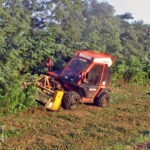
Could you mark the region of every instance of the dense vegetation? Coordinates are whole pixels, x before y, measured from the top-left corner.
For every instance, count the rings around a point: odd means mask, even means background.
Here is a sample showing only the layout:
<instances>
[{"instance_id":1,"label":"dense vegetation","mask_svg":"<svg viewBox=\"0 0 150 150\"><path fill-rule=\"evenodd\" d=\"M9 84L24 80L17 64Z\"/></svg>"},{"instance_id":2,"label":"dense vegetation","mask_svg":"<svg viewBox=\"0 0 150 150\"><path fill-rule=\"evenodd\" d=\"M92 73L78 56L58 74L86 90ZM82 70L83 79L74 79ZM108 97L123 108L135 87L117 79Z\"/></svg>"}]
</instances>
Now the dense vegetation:
<instances>
[{"instance_id":1,"label":"dense vegetation","mask_svg":"<svg viewBox=\"0 0 150 150\"><path fill-rule=\"evenodd\" d=\"M7 110L2 110L5 112L10 111L14 111L14 108L19 110L34 104L34 98L33 96L36 91L32 85L26 88L27 89L22 88L20 83L26 79L31 75L38 74L42 71L39 66L41 66L45 59L49 57L53 59L57 68L66 63L77 49L82 50L90 50L104 52L116 56L117 60L112 69L113 75L113 80L116 81L121 78L128 82L134 82L143 84L144 82L149 80L150 76L150 25L145 24L141 21L130 23L128 21L133 19L132 14L128 13L121 15L114 15L115 11L113 7L107 3L99 3L95 0L19 0L1 0L0 3L0 102L0 106L6 106Z\"/></svg>"}]
</instances>

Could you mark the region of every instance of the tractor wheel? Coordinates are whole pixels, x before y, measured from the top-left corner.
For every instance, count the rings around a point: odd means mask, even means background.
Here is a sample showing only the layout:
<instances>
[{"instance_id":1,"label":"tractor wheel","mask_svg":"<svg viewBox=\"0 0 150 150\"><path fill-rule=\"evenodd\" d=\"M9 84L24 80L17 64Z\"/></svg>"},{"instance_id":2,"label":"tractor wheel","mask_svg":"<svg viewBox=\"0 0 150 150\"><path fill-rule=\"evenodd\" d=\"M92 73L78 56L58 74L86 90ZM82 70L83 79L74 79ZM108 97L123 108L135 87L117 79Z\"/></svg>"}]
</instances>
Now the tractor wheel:
<instances>
[{"instance_id":1,"label":"tractor wheel","mask_svg":"<svg viewBox=\"0 0 150 150\"><path fill-rule=\"evenodd\" d=\"M103 107L107 107L109 103L110 98L108 94L104 92L104 94L103 92L101 96L100 94L100 96L95 98L94 103L98 106Z\"/></svg>"},{"instance_id":2,"label":"tractor wheel","mask_svg":"<svg viewBox=\"0 0 150 150\"><path fill-rule=\"evenodd\" d=\"M79 94L73 91L69 92L67 92L64 96L63 98L62 105L64 109L70 109L68 110L75 109L76 108L80 101L80 97Z\"/></svg>"}]
</instances>

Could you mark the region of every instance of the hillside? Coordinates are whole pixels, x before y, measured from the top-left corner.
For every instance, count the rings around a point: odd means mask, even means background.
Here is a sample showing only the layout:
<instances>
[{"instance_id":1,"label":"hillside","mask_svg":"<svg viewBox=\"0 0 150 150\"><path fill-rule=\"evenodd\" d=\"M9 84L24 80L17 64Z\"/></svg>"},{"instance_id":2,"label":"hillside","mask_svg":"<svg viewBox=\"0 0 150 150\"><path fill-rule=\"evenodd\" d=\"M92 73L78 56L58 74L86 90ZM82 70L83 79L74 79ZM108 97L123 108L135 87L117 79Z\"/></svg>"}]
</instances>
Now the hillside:
<instances>
[{"instance_id":1,"label":"hillside","mask_svg":"<svg viewBox=\"0 0 150 150\"><path fill-rule=\"evenodd\" d=\"M75 110L71 111L67 111L62 108L57 112L46 111L44 107L40 106L23 111L14 115L9 115L0 118L0 126L3 130L0 136L0 149L31 149L35 150L48 149L60 149L58 150L67 149L79 149L87 150L91 149L95 150L102 149L113 149L118 150L129 149L133 149L137 150L143 147L148 149L148 144L150 141L150 98L150 86L137 87L133 86L125 85L117 87L112 87L111 100L111 105L107 108L99 108L95 106L91 105L86 105L82 104ZM139 143L145 143L140 145Z\"/></svg>"}]
</instances>

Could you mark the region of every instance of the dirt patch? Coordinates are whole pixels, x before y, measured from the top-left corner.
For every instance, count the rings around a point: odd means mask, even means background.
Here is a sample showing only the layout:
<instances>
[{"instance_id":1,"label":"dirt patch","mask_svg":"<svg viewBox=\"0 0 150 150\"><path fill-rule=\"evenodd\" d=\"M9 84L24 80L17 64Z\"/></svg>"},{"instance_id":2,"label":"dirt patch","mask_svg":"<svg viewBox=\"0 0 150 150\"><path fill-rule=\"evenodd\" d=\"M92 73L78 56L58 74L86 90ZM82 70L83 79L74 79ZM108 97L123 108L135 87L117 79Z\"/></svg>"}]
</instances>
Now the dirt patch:
<instances>
[{"instance_id":1,"label":"dirt patch","mask_svg":"<svg viewBox=\"0 0 150 150\"><path fill-rule=\"evenodd\" d=\"M136 148L133 150L146 150L144 149L150 150L150 140L149 142L143 143L138 144Z\"/></svg>"},{"instance_id":2,"label":"dirt patch","mask_svg":"<svg viewBox=\"0 0 150 150\"><path fill-rule=\"evenodd\" d=\"M46 108L43 106L37 106L39 107L31 108L25 111L20 113L20 115L44 115L42 114L46 113Z\"/></svg>"}]
</instances>

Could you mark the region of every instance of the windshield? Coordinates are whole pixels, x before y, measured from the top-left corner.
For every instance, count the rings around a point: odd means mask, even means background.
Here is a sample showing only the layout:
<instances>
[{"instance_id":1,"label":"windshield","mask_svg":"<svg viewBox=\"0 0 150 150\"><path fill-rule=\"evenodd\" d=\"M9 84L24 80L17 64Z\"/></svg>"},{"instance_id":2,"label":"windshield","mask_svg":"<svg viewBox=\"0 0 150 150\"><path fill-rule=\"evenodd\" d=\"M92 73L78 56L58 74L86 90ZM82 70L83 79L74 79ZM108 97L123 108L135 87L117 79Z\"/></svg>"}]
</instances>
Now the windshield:
<instances>
[{"instance_id":1,"label":"windshield","mask_svg":"<svg viewBox=\"0 0 150 150\"><path fill-rule=\"evenodd\" d=\"M91 61L84 58L78 57L74 57L64 69L61 74L61 76L62 76L66 79L76 82L78 82L79 78L78 80L78 77L81 71L83 71L88 67L91 62Z\"/></svg>"}]
</instances>

